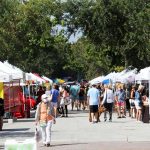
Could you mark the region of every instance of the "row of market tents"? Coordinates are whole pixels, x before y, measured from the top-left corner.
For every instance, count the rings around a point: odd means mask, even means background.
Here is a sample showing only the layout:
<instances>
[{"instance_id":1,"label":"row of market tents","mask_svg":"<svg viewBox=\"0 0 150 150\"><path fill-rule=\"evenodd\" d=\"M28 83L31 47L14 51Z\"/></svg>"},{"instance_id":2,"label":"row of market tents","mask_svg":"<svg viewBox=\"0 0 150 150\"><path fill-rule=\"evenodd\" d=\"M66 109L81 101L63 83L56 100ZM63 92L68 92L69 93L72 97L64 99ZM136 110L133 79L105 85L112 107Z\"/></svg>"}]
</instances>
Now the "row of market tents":
<instances>
[{"instance_id":1,"label":"row of market tents","mask_svg":"<svg viewBox=\"0 0 150 150\"><path fill-rule=\"evenodd\" d=\"M25 84L25 81L29 81L36 82L40 84L47 82L48 82L52 83L53 81L47 77L43 75L42 77L35 73L26 73L21 70L21 69L14 66L8 63L8 61L4 61L6 62L0 62L0 82L9 82L13 80L17 80L16 79L20 80L20 84Z\"/></svg>"},{"instance_id":2,"label":"row of market tents","mask_svg":"<svg viewBox=\"0 0 150 150\"><path fill-rule=\"evenodd\" d=\"M114 84L118 82L121 83L128 84L133 83L131 84L136 83L141 83L143 81L149 81L150 79L150 67L145 67L147 68L142 69L138 72L136 68L131 70L132 69L126 69L121 72L112 72L105 76L101 76L94 79L88 82L92 84L94 84L92 83L96 84L100 83L107 84L111 83Z\"/></svg>"},{"instance_id":3,"label":"row of market tents","mask_svg":"<svg viewBox=\"0 0 150 150\"><path fill-rule=\"evenodd\" d=\"M27 73L16 67L8 63L8 61L4 61L6 62L0 62L0 98L4 99L4 103L5 111L9 113L14 117L30 117L30 109L33 108L33 104L35 104L35 97L32 96L30 92L28 96L25 95L25 88L32 89L33 89L35 85L52 84L53 82L50 78L47 77L43 75L44 76L39 76L39 74L35 73ZM100 83L107 84L111 83L114 84L117 82L126 83L124 84L140 82L145 81L149 81L146 83L150 83L150 67L146 67L148 68L141 69L138 73L136 69L126 69L121 72L112 72L105 76L101 76L90 81L89 81L91 84L96 83ZM64 83L64 80L60 79L56 79L54 82L57 83Z\"/></svg>"},{"instance_id":4,"label":"row of market tents","mask_svg":"<svg viewBox=\"0 0 150 150\"><path fill-rule=\"evenodd\" d=\"M30 111L36 104L36 95L38 90L38 86L40 85L44 85L46 87L50 87L54 81L49 78L43 75L43 76L38 75L40 74L34 73L30 73L32 72L27 73L23 71L15 66L12 65L6 61L4 62L0 62L0 99L1 97L4 101L4 106L6 117L10 118L11 117L15 117L19 118L30 117ZM54 82L61 83L65 82L64 81L60 79L55 79ZM35 94L34 92L35 90Z\"/></svg>"}]
</instances>

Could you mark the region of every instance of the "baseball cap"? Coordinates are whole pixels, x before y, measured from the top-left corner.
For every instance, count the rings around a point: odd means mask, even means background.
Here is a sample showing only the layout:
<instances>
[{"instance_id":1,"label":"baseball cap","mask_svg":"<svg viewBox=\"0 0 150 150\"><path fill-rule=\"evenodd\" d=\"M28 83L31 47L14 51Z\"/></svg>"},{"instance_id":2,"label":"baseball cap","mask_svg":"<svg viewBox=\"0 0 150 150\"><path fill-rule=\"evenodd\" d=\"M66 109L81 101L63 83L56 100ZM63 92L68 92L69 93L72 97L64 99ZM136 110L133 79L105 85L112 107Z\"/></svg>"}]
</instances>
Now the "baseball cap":
<instances>
[{"instance_id":1,"label":"baseball cap","mask_svg":"<svg viewBox=\"0 0 150 150\"><path fill-rule=\"evenodd\" d=\"M49 97L45 94L44 93L41 97L42 101L43 100L47 98Z\"/></svg>"}]
</instances>

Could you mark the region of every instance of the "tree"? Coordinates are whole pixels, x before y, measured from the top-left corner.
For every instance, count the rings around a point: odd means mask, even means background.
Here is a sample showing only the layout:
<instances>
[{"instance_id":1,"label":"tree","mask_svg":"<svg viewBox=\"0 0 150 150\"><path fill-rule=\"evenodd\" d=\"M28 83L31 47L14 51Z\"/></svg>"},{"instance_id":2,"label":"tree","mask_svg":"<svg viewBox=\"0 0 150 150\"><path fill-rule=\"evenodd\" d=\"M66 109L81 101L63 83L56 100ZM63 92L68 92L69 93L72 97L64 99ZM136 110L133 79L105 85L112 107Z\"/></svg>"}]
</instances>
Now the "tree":
<instances>
[{"instance_id":1,"label":"tree","mask_svg":"<svg viewBox=\"0 0 150 150\"><path fill-rule=\"evenodd\" d=\"M25 3L22 3L18 0L0 0L0 45L1 53L0 60L9 60L9 62L19 67L25 71L31 72L35 72L49 76L56 77L71 75L80 78L91 78L99 75L106 74L112 71L125 68L131 65L138 68L143 68L149 65L150 61L150 42L149 38L150 32L150 27L149 23L150 17L150 0L68 0L64 1L54 0L31 0ZM81 31L83 36L77 42L72 44L68 42L68 37L74 33ZM64 26L64 29L60 31L59 25Z\"/></svg>"},{"instance_id":2,"label":"tree","mask_svg":"<svg viewBox=\"0 0 150 150\"><path fill-rule=\"evenodd\" d=\"M57 2L53 0L31 0L24 4L20 3L16 0L12 2L8 1L3 1L3 18L2 23L5 22L5 26L2 26L2 30L4 34L1 38L2 43L3 41L2 48L6 51L3 51L4 56L3 59L4 60L8 59L10 63L14 64L26 71L31 72L36 72L50 76L60 76L60 72L62 72L62 69L65 62L64 55L65 57L66 48L68 44L67 42L67 38L65 38L63 32L58 32L56 27L57 23L56 14L57 16L60 8ZM51 31L55 31L55 35L53 32ZM6 42L8 44L5 46ZM9 55L7 54L9 51Z\"/></svg>"},{"instance_id":3,"label":"tree","mask_svg":"<svg viewBox=\"0 0 150 150\"><path fill-rule=\"evenodd\" d=\"M9 59L11 60L17 55L15 49L15 45L18 41L15 33L16 33L17 30L16 25L18 22L18 8L19 2L16 0L8 1L10 0L1 0L0 3L0 46L1 54L0 58L1 60L5 60Z\"/></svg>"},{"instance_id":4,"label":"tree","mask_svg":"<svg viewBox=\"0 0 150 150\"><path fill-rule=\"evenodd\" d=\"M104 60L100 58L102 58L100 53L98 52L97 51L95 45L91 43L85 38L81 38L81 39L76 42L77 43L71 44L70 53L68 53L67 62L65 66L64 67L66 71L67 69L74 78L78 78L79 80L84 78L88 79L92 79L93 77L101 75L107 72L107 68L108 70L106 63L108 63L108 61L104 63ZM109 58L105 58L105 60L107 59Z\"/></svg>"},{"instance_id":5,"label":"tree","mask_svg":"<svg viewBox=\"0 0 150 150\"><path fill-rule=\"evenodd\" d=\"M128 0L121 0L123 1L117 0L99 0L95 1L89 0L77 0L79 1L72 0L68 0L64 5L64 9L67 15L64 18L68 27L68 32L72 33L78 31L78 29L82 30L84 36L96 46L96 50L99 50L99 54L103 57L109 59L107 67L109 68L108 71L112 70L118 66L123 66L127 67L127 66L131 65L135 67L144 67L149 65L149 55L150 57L149 47L150 43L149 38L149 25L150 15L149 11L150 5L150 1L136 0L132 1Z\"/></svg>"}]
</instances>

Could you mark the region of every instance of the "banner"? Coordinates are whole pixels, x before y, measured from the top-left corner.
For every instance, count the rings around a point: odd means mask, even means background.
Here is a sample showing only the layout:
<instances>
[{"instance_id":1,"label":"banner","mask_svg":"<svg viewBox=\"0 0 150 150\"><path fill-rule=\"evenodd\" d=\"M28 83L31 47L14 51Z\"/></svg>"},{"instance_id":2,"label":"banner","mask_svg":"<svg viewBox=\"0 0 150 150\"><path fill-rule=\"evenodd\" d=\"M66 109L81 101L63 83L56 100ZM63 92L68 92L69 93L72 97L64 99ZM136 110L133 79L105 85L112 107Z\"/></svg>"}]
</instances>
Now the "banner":
<instances>
[{"instance_id":1,"label":"banner","mask_svg":"<svg viewBox=\"0 0 150 150\"><path fill-rule=\"evenodd\" d=\"M4 99L4 87L3 82L0 82L0 98Z\"/></svg>"}]
</instances>

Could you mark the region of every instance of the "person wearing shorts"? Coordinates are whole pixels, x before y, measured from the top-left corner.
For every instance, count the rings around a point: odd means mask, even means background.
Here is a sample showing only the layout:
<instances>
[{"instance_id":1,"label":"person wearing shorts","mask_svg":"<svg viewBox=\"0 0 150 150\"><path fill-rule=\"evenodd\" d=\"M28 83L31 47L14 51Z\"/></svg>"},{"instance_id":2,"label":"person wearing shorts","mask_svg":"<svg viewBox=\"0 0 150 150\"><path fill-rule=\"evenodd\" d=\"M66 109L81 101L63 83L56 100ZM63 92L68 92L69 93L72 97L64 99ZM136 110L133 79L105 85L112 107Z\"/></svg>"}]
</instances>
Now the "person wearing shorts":
<instances>
[{"instance_id":1,"label":"person wearing shorts","mask_svg":"<svg viewBox=\"0 0 150 150\"><path fill-rule=\"evenodd\" d=\"M141 121L142 109L142 92L144 88L144 86L143 85L139 85L138 89L135 93L135 101L136 113L136 117L137 121Z\"/></svg>"},{"instance_id":2,"label":"person wearing shorts","mask_svg":"<svg viewBox=\"0 0 150 150\"><path fill-rule=\"evenodd\" d=\"M98 105L90 105L90 112L93 113L97 113L98 109Z\"/></svg>"},{"instance_id":3,"label":"person wearing shorts","mask_svg":"<svg viewBox=\"0 0 150 150\"><path fill-rule=\"evenodd\" d=\"M81 110L81 106L82 104L82 109L85 110L85 91L84 86L82 86L80 87L79 98L79 107Z\"/></svg>"},{"instance_id":4,"label":"person wearing shorts","mask_svg":"<svg viewBox=\"0 0 150 150\"><path fill-rule=\"evenodd\" d=\"M93 123L98 122L97 118L98 120L98 107L100 103L100 93L98 89L97 90L95 83L94 85L93 83L92 88L89 89L87 95L87 97L89 105L90 113L89 114L91 117L91 122Z\"/></svg>"},{"instance_id":5,"label":"person wearing shorts","mask_svg":"<svg viewBox=\"0 0 150 150\"><path fill-rule=\"evenodd\" d=\"M106 123L107 119L107 110L109 113L109 121L112 122L112 116L113 106L114 100L114 96L111 85L104 85L105 90L103 96L104 94L103 100L101 105L104 105L105 109L106 109L104 113L104 120Z\"/></svg>"},{"instance_id":6,"label":"person wearing shorts","mask_svg":"<svg viewBox=\"0 0 150 150\"><path fill-rule=\"evenodd\" d=\"M57 106L59 98L59 96L58 85L54 84L53 87L54 88L50 91L50 95L52 95L51 106L53 112L54 110L54 115L56 119L57 115Z\"/></svg>"},{"instance_id":7,"label":"person wearing shorts","mask_svg":"<svg viewBox=\"0 0 150 150\"><path fill-rule=\"evenodd\" d=\"M131 118L135 118L135 90L136 86L133 85L131 90L129 102L130 102L130 108Z\"/></svg>"},{"instance_id":8,"label":"person wearing shorts","mask_svg":"<svg viewBox=\"0 0 150 150\"><path fill-rule=\"evenodd\" d=\"M74 107L74 103L76 106L77 110L79 110L78 106L79 108L78 104L79 106L79 95L80 87L77 85L75 84L71 86L70 91L70 96L72 107L72 111Z\"/></svg>"},{"instance_id":9,"label":"person wearing shorts","mask_svg":"<svg viewBox=\"0 0 150 150\"><path fill-rule=\"evenodd\" d=\"M116 98L115 96L116 100L118 114L118 118L125 118L125 98L126 96L125 91L124 91L122 86L118 86L118 90L116 92Z\"/></svg>"}]
</instances>

